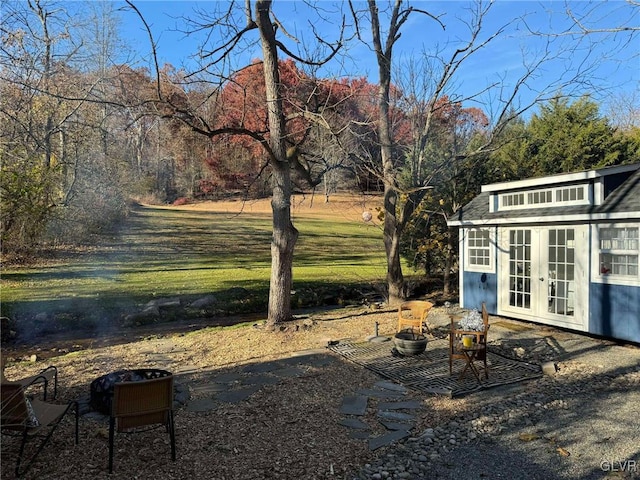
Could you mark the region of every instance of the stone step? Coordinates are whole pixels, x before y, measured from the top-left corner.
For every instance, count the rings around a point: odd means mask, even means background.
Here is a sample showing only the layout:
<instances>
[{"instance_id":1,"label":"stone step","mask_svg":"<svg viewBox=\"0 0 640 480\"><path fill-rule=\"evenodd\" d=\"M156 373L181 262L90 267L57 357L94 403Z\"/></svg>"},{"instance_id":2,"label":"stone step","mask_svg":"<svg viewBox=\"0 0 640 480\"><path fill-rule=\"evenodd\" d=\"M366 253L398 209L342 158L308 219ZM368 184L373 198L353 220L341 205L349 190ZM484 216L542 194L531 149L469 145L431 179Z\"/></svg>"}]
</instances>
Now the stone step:
<instances>
[{"instance_id":1,"label":"stone step","mask_svg":"<svg viewBox=\"0 0 640 480\"><path fill-rule=\"evenodd\" d=\"M363 416L366 412L368 402L368 398L366 396L356 395L350 395L343 398L342 404L340 410L341 413L349 415Z\"/></svg>"}]
</instances>

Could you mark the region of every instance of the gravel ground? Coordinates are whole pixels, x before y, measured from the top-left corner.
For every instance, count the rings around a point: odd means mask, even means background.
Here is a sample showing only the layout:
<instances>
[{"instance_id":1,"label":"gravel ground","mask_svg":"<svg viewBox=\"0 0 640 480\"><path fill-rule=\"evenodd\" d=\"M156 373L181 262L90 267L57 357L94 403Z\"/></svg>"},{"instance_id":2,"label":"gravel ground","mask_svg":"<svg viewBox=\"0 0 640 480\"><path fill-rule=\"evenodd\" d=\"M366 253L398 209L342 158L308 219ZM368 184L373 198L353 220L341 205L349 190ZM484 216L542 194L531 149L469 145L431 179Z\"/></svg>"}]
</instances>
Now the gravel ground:
<instances>
[{"instance_id":1,"label":"gravel ground","mask_svg":"<svg viewBox=\"0 0 640 480\"><path fill-rule=\"evenodd\" d=\"M469 409L452 421L438 427L425 429L406 441L390 448L375 462L365 465L354 479L375 479L394 478L422 479L447 478L454 479L492 478L541 480L564 479L640 478L640 349L541 327L527 328L517 333L493 324L490 336L501 339L493 343L502 354L541 362L553 362L557 368L556 373L522 384L483 391L467 397ZM516 322L504 322L506 326L521 325Z\"/></svg>"},{"instance_id":2,"label":"gravel ground","mask_svg":"<svg viewBox=\"0 0 640 480\"><path fill-rule=\"evenodd\" d=\"M620 372L613 376L601 375L595 382L591 376L583 376L586 365L559 363L565 373L555 378L546 377L528 384L526 388L501 389L475 396L476 408L442 427L427 430L390 450L376 462L365 467L356 478L363 479L394 478L452 478L593 479L604 478L611 474L607 469L621 469L627 460L628 472L615 471L616 478L640 478L640 370Z\"/></svg>"}]
</instances>

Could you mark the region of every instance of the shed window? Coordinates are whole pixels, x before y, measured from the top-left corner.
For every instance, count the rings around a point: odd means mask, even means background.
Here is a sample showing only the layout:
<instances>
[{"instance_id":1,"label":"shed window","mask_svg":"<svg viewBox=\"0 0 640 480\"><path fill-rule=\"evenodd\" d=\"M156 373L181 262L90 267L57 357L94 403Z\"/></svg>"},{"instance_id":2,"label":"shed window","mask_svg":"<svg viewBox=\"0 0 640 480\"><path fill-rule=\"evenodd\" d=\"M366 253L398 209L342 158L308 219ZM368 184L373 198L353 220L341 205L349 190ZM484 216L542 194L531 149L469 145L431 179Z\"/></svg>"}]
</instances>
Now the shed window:
<instances>
[{"instance_id":1,"label":"shed window","mask_svg":"<svg viewBox=\"0 0 640 480\"><path fill-rule=\"evenodd\" d=\"M640 252L639 231L638 227L607 227L599 227L600 269L600 275L605 276L638 277L638 261Z\"/></svg>"},{"instance_id":2,"label":"shed window","mask_svg":"<svg viewBox=\"0 0 640 480\"><path fill-rule=\"evenodd\" d=\"M564 203L569 202L573 202L580 201L584 200L584 189L581 185L577 187L573 187L560 189L556 190L556 201Z\"/></svg>"},{"instance_id":3,"label":"shed window","mask_svg":"<svg viewBox=\"0 0 640 480\"><path fill-rule=\"evenodd\" d=\"M508 194L502 196L502 205L505 207L510 207L526 205L525 201L525 197L523 193L518 193L514 194Z\"/></svg>"},{"instance_id":4,"label":"shed window","mask_svg":"<svg viewBox=\"0 0 640 480\"><path fill-rule=\"evenodd\" d=\"M553 208L562 207L570 205L586 205L590 204L588 185L576 185L574 186L548 188L544 189L528 190L526 192L500 193L498 198L500 199L499 210L512 210L528 208Z\"/></svg>"},{"instance_id":5,"label":"shed window","mask_svg":"<svg viewBox=\"0 0 640 480\"><path fill-rule=\"evenodd\" d=\"M489 229L472 229L468 231L467 239L468 267L472 269L488 270L492 269L490 231Z\"/></svg>"}]
</instances>

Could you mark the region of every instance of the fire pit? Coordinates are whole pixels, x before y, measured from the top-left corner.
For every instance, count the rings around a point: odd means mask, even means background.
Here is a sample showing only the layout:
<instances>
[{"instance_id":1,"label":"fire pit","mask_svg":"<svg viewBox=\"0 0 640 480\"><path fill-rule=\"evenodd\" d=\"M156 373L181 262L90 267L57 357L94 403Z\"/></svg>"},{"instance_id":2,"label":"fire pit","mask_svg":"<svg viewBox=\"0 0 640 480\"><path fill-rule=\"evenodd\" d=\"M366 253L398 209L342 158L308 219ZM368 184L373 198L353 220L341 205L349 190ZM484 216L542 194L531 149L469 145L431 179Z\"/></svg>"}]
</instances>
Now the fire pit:
<instances>
[{"instance_id":1,"label":"fire pit","mask_svg":"<svg viewBox=\"0 0 640 480\"><path fill-rule=\"evenodd\" d=\"M165 370L157 369L135 369L133 370L121 370L104 375L92 381L90 388L90 403L92 408L97 411L106 415L109 415L111 411L111 405L113 396L114 384L121 382L132 382L164 377L172 375L172 373Z\"/></svg>"},{"instance_id":2,"label":"fire pit","mask_svg":"<svg viewBox=\"0 0 640 480\"><path fill-rule=\"evenodd\" d=\"M402 355L416 355L424 352L427 346L428 340L424 335L415 333L410 330L403 330L403 331L396 333L393 340L397 351Z\"/></svg>"}]
</instances>

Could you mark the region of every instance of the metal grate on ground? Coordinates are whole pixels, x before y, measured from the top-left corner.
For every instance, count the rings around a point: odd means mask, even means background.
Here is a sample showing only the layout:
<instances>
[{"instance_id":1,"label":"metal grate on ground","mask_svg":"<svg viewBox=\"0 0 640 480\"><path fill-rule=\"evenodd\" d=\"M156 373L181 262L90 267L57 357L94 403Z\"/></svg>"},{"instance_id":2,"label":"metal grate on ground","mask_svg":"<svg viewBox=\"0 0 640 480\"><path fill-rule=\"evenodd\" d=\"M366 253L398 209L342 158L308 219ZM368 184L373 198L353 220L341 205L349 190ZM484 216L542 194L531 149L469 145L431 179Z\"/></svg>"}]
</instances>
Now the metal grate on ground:
<instances>
[{"instance_id":1,"label":"metal grate on ground","mask_svg":"<svg viewBox=\"0 0 640 480\"><path fill-rule=\"evenodd\" d=\"M462 361L454 361L452 376L449 372L448 340L437 339L429 341L426 352L413 356L393 356L391 352L393 346L393 342L341 343L330 346L329 349L345 358L378 374L412 389L432 394L441 394L455 397L481 390L541 377L542 371L540 366L506 358L488 351L489 379L481 378L481 384L478 383L472 372L467 372L463 378L459 380L459 373L464 366Z\"/></svg>"}]
</instances>

